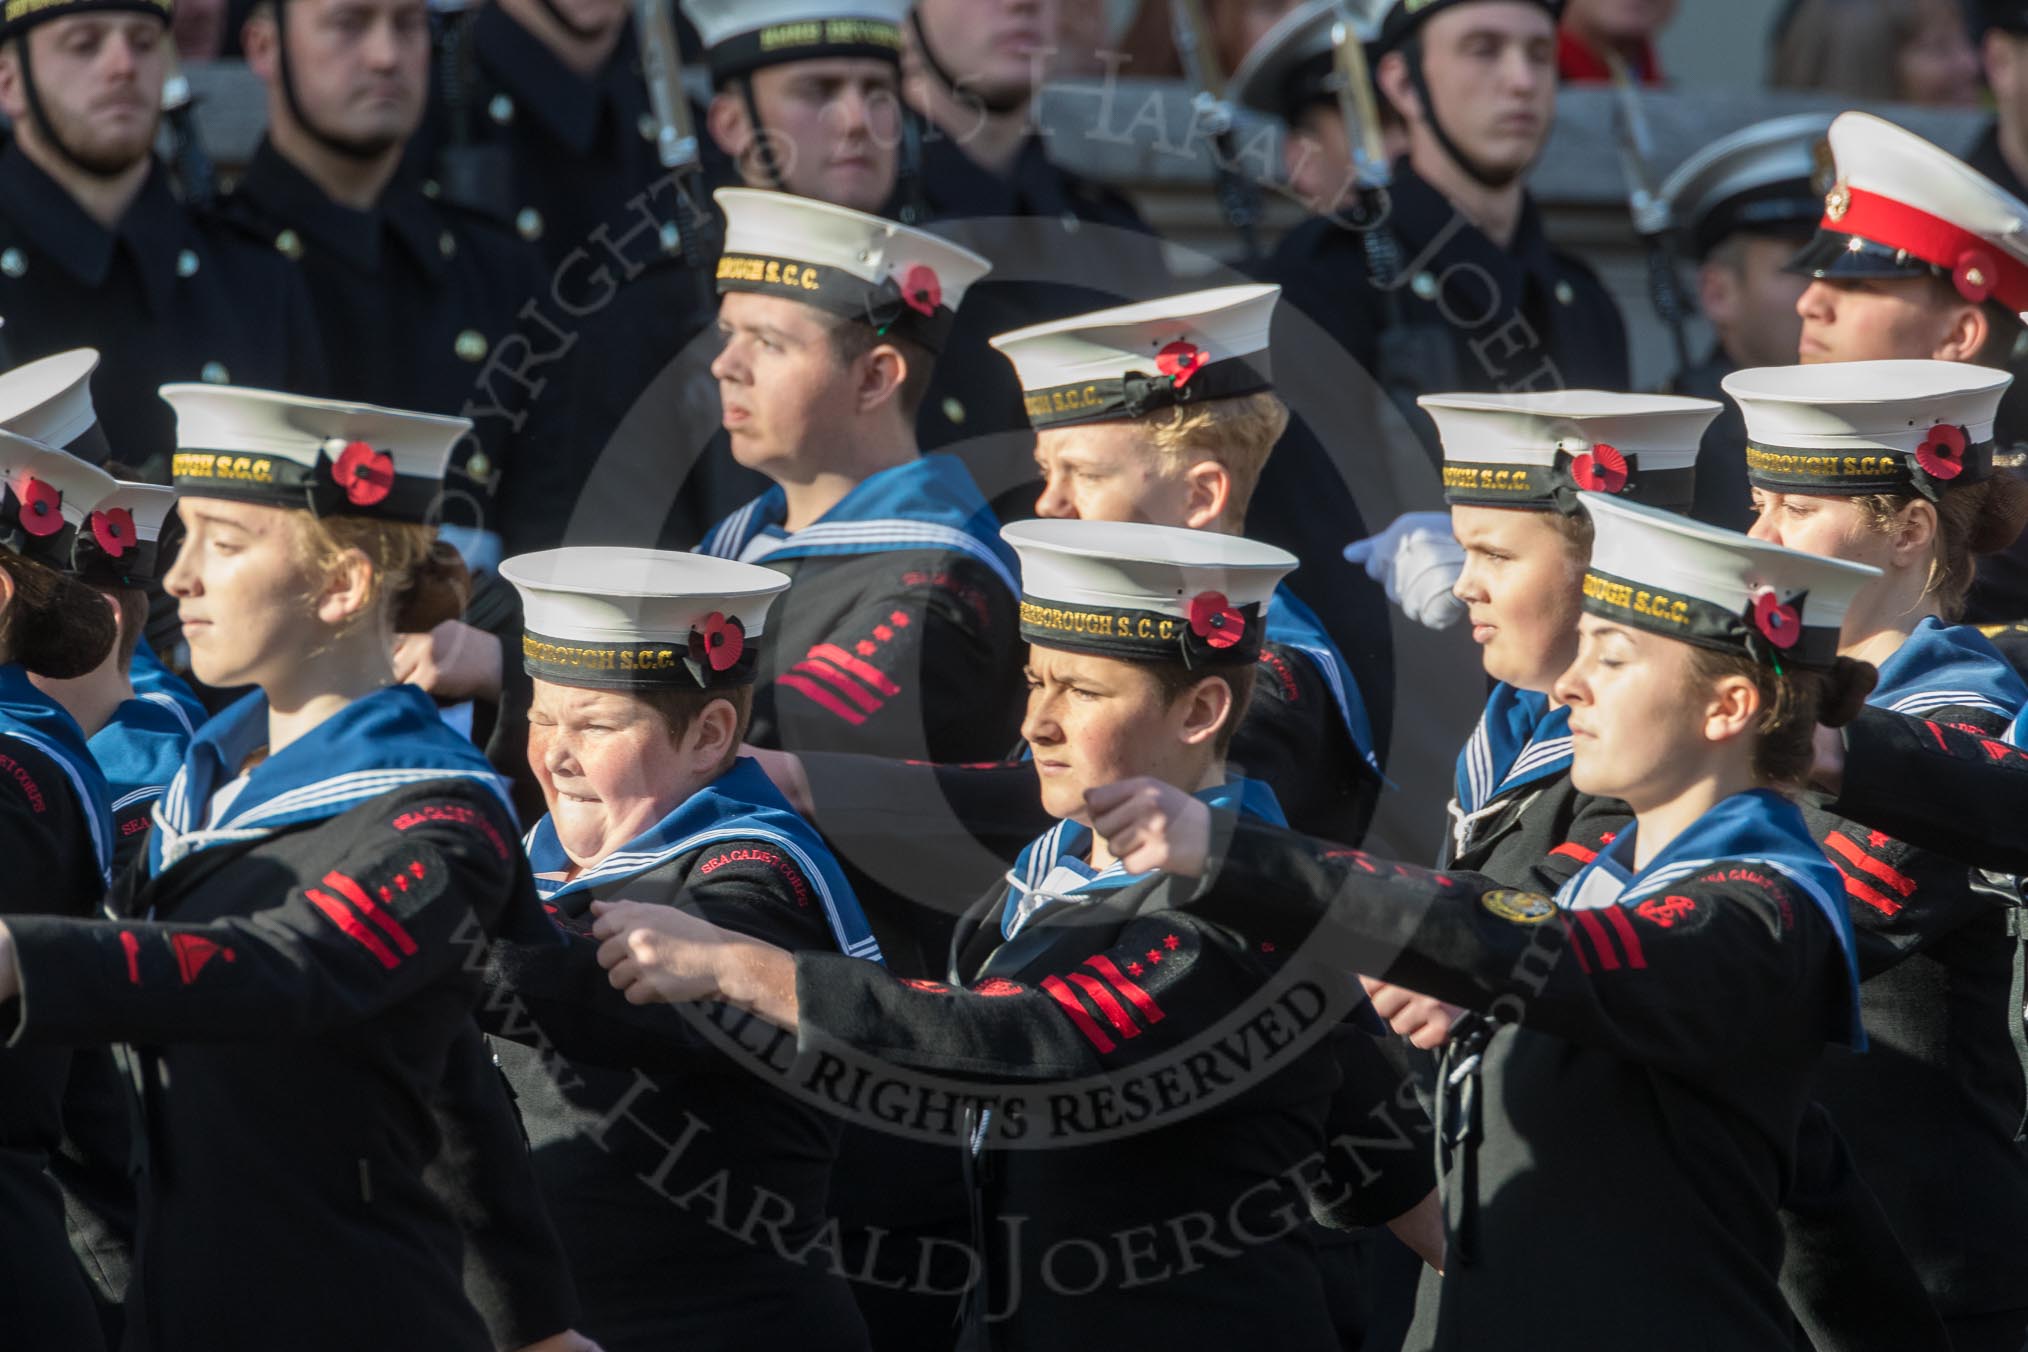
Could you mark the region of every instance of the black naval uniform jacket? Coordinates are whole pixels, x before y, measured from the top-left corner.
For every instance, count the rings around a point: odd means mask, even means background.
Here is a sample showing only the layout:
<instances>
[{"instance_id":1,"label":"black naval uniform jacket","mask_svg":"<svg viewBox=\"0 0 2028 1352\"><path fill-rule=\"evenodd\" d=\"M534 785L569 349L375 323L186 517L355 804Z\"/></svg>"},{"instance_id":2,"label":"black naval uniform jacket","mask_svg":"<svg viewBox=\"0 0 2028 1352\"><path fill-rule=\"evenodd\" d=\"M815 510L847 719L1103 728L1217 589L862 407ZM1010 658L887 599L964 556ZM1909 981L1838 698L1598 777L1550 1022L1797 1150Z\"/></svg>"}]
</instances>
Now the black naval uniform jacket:
<instances>
[{"instance_id":1,"label":"black naval uniform jacket","mask_svg":"<svg viewBox=\"0 0 2028 1352\"><path fill-rule=\"evenodd\" d=\"M321 821L200 850L145 881L137 868L112 897L113 921L12 918L23 992L3 1013L19 1046L135 1043L146 1150L125 1346L133 1352L190 1348L351 1352L366 1347L490 1350L495 1343L462 1289L459 1220L424 1178L441 1144L433 1107L459 1040L469 1036L485 937L534 900L511 818L495 796L465 781L433 780L398 789Z\"/></svg>"},{"instance_id":2,"label":"black naval uniform jacket","mask_svg":"<svg viewBox=\"0 0 2028 1352\"><path fill-rule=\"evenodd\" d=\"M1324 986L1343 977L1306 975L1271 940L1168 909L1172 885L1151 876L1082 904L1045 909L1010 941L1001 937L1007 884L991 891L959 923L947 982L896 978L867 964L822 953L797 956L797 992L805 1047L842 1043L895 1069L975 1084L995 1107L967 1123L986 1143L968 1159L976 1250L984 1255L984 1279L972 1295L993 1349L1088 1348L1143 1341L1182 1347L1335 1348L1308 1220L1313 1210L1343 1224L1377 1224L1407 1211L1429 1191L1431 1174L1419 1152L1372 1159L1358 1189L1331 1173L1327 1123L1343 1065L1361 1068L1368 1103L1391 1101L1399 1086L1378 1055L1340 1059L1334 1030L1302 1046L1297 1035L1325 1006ZM1231 1090L1189 1117L1176 1108ZM1238 1013L1263 992L1273 993L1249 1019ZM1187 1050L1209 1034L1213 1050Z\"/></svg>"},{"instance_id":3,"label":"black naval uniform jacket","mask_svg":"<svg viewBox=\"0 0 2028 1352\"><path fill-rule=\"evenodd\" d=\"M629 203L665 174L656 151L652 118L633 27L627 24L603 66L587 77L567 67L546 44L504 8L480 7L464 29L455 87L447 83L445 61L433 63L430 108L406 155L409 169L436 183L447 199L512 223L517 233L540 251L546 268L554 271L575 249L594 246L593 233L603 227L615 238L626 234L633 216ZM649 235L636 257L656 247Z\"/></svg>"},{"instance_id":4,"label":"black naval uniform jacket","mask_svg":"<svg viewBox=\"0 0 2028 1352\"><path fill-rule=\"evenodd\" d=\"M1806 1106L1809 1072L1826 1037L1849 1022L1850 980L1835 932L1816 902L1774 870L1715 858L1668 886L1668 906L1587 916L1479 874L1419 870L1253 823L1223 821L1212 867L1186 912L1253 934L1303 934L1326 913L1343 966L1501 1017L1478 1074L1477 1151L1453 1153L1443 1185L1453 1241L1445 1275L1423 1285L1439 1305L1433 1327L1426 1307L1410 1344L1451 1352L1546 1348L1788 1349L1790 1316L1775 1285L1783 1244L1775 1213L1792 1167L1795 1127ZM1439 1126L1456 1140L1455 1103Z\"/></svg>"},{"instance_id":5,"label":"black naval uniform jacket","mask_svg":"<svg viewBox=\"0 0 2028 1352\"><path fill-rule=\"evenodd\" d=\"M455 453L447 482L446 525L494 529L494 502L503 478L511 477L519 446L540 444L530 422L515 423L526 411L525 389L506 376L487 373L487 358L502 342L517 341L516 314L545 284L533 250L508 230L481 215L432 201L400 178L390 184L372 211L358 211L337 203L264 139L222 210L295 260L314 301L333 396L421 412L472 415L475 431Z\"/></svg>"},{"instance_id":6,"label":"black naval uniform jacket","mask_svg":"<svg viewBox=\"0 0 2028 1352\"><path fill-rule=\"evenodd\" d=\"M100 1330L92 1299L66 1236L66 1204L48 1170L66 1134L61 1107L73 1057L65 1048L14 1048L0 1050L0 1315L8 1347L93 1350L100 1345ZM8 880L0 889L0 915L12 930L37 913L76 917L92 916L105 890L88 814L62 764L35 745L18 737L0 737L0 856L6 859Z\"/></svg>"},{"instance_id":7,"label":"black naval uniform jacket","mask_svg":"<svg viewBox=\"0 0 2028 1352\"><path fill-rule=\"evenodd\" d=\"M559 950L501 946L494 953L482 1015L514 1091L545 1197L570 1258L583 1311L579 1327L609 1352L792 1347L847 1352L868 1346L860 1315L825 1240L828 1192L841 1124L822 1109L780 1088L794 1051L786 1035L724 1005L632 1006L612 988L597 960L590 902L617 898L671 905L729 929L787 949L836 949L813 880L774 839L734 831L637 873L564 893L548 907L569 943Z\"/></svg>"},{"instance_id":8,"label":"black naval uniform jacket","mask_svg":"<svg viewBox=\"0 0 2028 1352\"><path fill-rule=\"evenodd\" d=\"M0 317L5 317L6 356L17 364L73 348L96 347L102 359L92 381L95 404L113 458L165 483L175 442L173 413L155 394L163 383L201 380L319 395L325 392L324 359L307 291L292 267L265 242L227 221L195 215L175 197L166 168L156 163L115 230L105 229L11 141L0 149Z\"/></svg>"},{"instance_id":9,"label":"black naval uniform jacket","mask_svg":"<svg viewBox=\"0 0 2028 1352\"><path fill-rule=\"evenodd\" d=\"M1722 348L1715 347L1703 362L1677 373L1666 388L1669 394L1718 401L1723 408L1703 434L1696 463L1694 494L1689 514L1692 518L1718 527L1745 532L1755 520L1745 461L1746 435L1742 413L1724 392L1721 381L1738 368Z\"/></svg>"},{"instance_id":10,"label":"black naval uniform jacket","mask_svg":"<svg viewBox=\"0 0 2028 1352\"><path fill-rule=\"evenodd\" d=\"M1964 860L1974 866L2007 874L2028 874L2028 836L2019 829L2028 816L2028 752L2006 740L1919 717L1869 706L1844 728L1845 764L1839 791L1824 803L1825 809L1914 845Z\"/></svg>"},{"instance_id":11,"label":"black naval uniform jacket","mask_svg":"<svg viewBox=\"0 0 2028 1352\"><path fill-rule=\"evenodd\" d=\"M1512 244L1502 249L1469 222L1442 194L1419 178L1404 158L1395 164L1387 225L1399 247L1398 324L1385 296L1371 283L1362 236L1326 217L1314 217L1286 234L1262 272L1264 280L1282 283L1286 300L1310 318L1379 381L1392 369L1416 394L1449 391L1507 392L1567 388L1625 389L1631 380L1626 330L1618 307L1597 277L1581 262L1550 247L1534 200L1525 198ZM1434 428L1421 413L1409 408L1412 423L1434 454ZM1413 336L1414 349L1395 347Z\"/></svg>"}]
</instances>

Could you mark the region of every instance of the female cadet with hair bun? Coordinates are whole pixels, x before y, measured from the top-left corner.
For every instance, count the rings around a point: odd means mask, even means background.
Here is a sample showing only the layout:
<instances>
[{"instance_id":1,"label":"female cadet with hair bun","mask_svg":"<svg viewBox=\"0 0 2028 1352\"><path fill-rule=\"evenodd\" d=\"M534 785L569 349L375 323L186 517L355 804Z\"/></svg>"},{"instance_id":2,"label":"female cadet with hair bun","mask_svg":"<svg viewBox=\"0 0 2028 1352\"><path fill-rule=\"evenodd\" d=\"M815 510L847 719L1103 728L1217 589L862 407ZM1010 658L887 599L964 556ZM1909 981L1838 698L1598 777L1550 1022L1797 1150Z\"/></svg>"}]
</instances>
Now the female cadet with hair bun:
<instances>
[{"instance_id":1,"label":"female cadet with hair bun","mask_svg":"<svg viewBox=\"0 0 2028 1352\"><path fill-rule=\"evenodd\" d=\"M68 566L74 539L94 505L115 487L111 477L72 456L12 433L0 432L0 720L0 857L6 860L6 881L0 884L0 916L9 921L33 914L88 916L104 895L112 854L112 826L105 784L74 718L32 683L31 676L70 678L97 666L114 642L114 618L96 596L56 570ZM67 1240L65 1208L49 1169L64 1134L60 1108L72 1058L64 1048L0 1050L0 1324L10 1345L91 1350L102 1344L97 1315Z\"/></svg>"},{"instance_id":2,"label":"female cadet with hair bun","mask_svg":"<svg viewBox=\"0 0 2028 1352\"><path fill-rule=\"evenodd\" d=\"M1840 816L1817 800L1806 803L1811 830L1837 868L1859 946L1862 1002L1877 1052L1860 1059L1833 1051L1819 1071L1818 1091L1958 1348L2017 1351L2028 1334L2028 1158L2017 1143L2028 1095L2013 1035L2023 1014L2013 980L2006 908L1959 857L1925 850ZM2028 518L2028 485L1993 465L1995 418L2011 377L2005 372L1946 361L1857 362L1740 371L1723 381L1745 416L1757 538L1883 570L1853 601L1840 638L1840 652L1879 667L1869 704L2000 740L2028 702L2028 687L1980 631L1958 623L1978 555L2007 548ZM1841 1235L1792 1241L1787 1275L1801 1306L1830 1304L1839 1276L1857 1261Z\"/></svg>"},{"instance_id":3,"label":"female cadet with hair bun","mask_svg":"<svg viewBox=\"0 0 2028 1352\"><path fill-rule=\"evenodd\" d=\"M463 1220L425 1177L441 1152L434 1102L472 1028L479 951L494 937L555 942L536 901L503 782L418 689L392 682L395 620L440 617L457 591L428 521L463 421L214 385L165 386L178 423L174 473L186 538L163 583L177 603L195 674L212 687L257 686L199 730L160 805L145 857L113 891L110 921L13 915L0 928L0 1030L18 1047L134 1042L145 1159L125 1346L148 1349L343 1349L413 1347L491 1352L497 1343L463 1292Z\"/></svg>"}]
</instances>

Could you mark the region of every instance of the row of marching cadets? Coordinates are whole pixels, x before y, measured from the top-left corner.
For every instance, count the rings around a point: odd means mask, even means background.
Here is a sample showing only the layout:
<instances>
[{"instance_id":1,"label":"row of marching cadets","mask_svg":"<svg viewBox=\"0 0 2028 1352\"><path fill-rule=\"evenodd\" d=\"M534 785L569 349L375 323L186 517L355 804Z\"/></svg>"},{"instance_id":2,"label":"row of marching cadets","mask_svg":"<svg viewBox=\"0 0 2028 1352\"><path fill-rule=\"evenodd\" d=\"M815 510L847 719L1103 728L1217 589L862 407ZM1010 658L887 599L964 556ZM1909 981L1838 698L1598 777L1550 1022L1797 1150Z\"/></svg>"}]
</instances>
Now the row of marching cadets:
<instances>
[{"instance_id":1,"label":"row of marching cadets","mask_svg":"<svg viewBox=\"0 0 2028 1352\"><path fill-rule=\"evenodd\" d=\"M1362 701L1344 659L1284 587L1295 558L1245 537L1251 495L1287 419L1269 364L1274 288L1219 288L999 335L1036 432L1044 520L999 527L962 465L914 453L912 408L985 261L920 230L784 194L728 192L717 376L733 455L775 483L689 553L571 547L506 559L521 657L497 695L528 727L526 764L492 766L393 665L394 641L459 611L464 572L430 526L463 420L226 386L172 385L175 557L152 558L171 508L72 457L81 380L47 368L4 375L5 813L18 860L0 924L9 1334L24 1346L172 1348L1074 1345L1129 1336L1339 1348L1392 1301L1414 1347L1618 1346L1632 1320L1661 1347L1851 1345L2018 1348L2028 1327L2018 1022L2006 901L1954 843L1897 837L1897 762L1846 756L1837 793L1811 789L1822 725L1886 726L1984 772L2028 695L1996 650L1954 620L1980 553L2018 534L2028 494L1994 462L2004 373L1928 359L1741 370L1723 383L1743 415L1752 536L1684 519L1714 401L1603 392L1429 395L1468 612L1494 692L1459 764L1440 871L1356 852L1380 782ZM248 690L150 768L129 597L153 568L177 608L195 679ZM1311 1222L1387 1231L1422 1263L1415 1286L1330 1258ZM1885 247L1977 256L2003 299L2028 285L2028 265L1973 222ZM934 1106L913 1128L840 1100L822 1066L919 1089ZM66 1235L94 1187L108 1195L93 1285ZM922 1173L879 1172L851 1131L921 1143ZM113 779L156 797L147 830L115 835ZM138 1170L84 1123L119 1122L126 1098ZM1540 1301L1579 1253L1586 1298ZM1386 1110L1405 1148L1360 1150ZM542 812L518 821L508 775L539 793ZM1825 230L1873 221L1856 189ZM117 1077L78 1070L117 1044ZM1207 1041L1257 1058L1201 1061Z\"/></svg>"}]
</instances>

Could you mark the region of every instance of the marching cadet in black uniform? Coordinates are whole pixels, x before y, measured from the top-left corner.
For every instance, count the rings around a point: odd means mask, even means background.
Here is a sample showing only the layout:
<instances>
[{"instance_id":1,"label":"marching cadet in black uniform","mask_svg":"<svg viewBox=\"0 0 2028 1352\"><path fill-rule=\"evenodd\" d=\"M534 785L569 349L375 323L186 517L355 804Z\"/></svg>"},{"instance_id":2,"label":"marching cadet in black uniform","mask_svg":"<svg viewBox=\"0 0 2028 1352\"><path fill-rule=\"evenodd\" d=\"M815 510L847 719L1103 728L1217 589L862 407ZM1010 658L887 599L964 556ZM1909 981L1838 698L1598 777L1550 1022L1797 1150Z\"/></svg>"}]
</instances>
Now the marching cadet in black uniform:
<instances>
[{"instance_id":1,"label":"marching cadet in black uniform","mask_svg":"<svg viewBox=\"0 0 2028 1352\"><path fill-rule=\"evenodd\" d=\"M2016 231L2028 205L1968 165L1928 142L1871 114L1847 111L1834 121L1828 135L1837 181L1827 196L1817 234L1789 266L1812 279L1797 306L1804 322L1798 360L1805 364L1886 359L1936 359L2006 370L2023 329L2020 313L2028 308L2028 255ZM1981 563L1964 615L1974 624L2028 619L2028 546L2018 543ZM2007 460L2018 456L2028 436L2028 411L2018 405L2028 390L2017 388L2002 402L1997 433Z\"/></svg>"},{"instance_id":2,"label":"marching cadet in black uniform","mask_svg":"<svg viewBox=\"0 0 2028 1352\"><path fill-rule=\"evenodd\" d=\"M462 1292L459 1222L423 1178L439 1142L429 1102L471 1017L473 953L494 935L537 944L552 932L536 906L500 781L419 692L390 685L389 650L402 613L456 610L462 586L426 522L463 421L249 391L184 384L163 389L178 418L177 480L187 539L168 575L201 680L261 687L202 729L158 809L146 860L115 889L112 921L12 916L0 941L0 996L14 1046L135 1042L146 1147L135 1272L128 1296L126 1347L303 1348L422 1345L483 1350L495 1344ZM234 1273L229 1289L214 1280L221 1261Z\"/></svg>"},{"instance_id":3,"label":"marching cadet in black uniform","mask_svg":"<svg viewBox=\"0 0 2028 1352\"><path fill-rule=\"evenodd\" d=\"M74 718L33 684L32 677L70 678L97 666L113 641L113 617L89 592L64 578L73 542L95 504L113 487L110 477L67 454L8 432L0 432L0 572L6 580L0 614L0 821L9 873L0 912L8 921L34 913L77 917L93 915L104 892L112 857L112 829L105 782ZM66 1237L66 1205L51 1174L64 1136L61 1108L72 1057L62 1049L0 1050L0 1311L11 1347L95 1350L102 1340L94 1299Z\"/></svg>"},{"instance_id":4,"label":"marching cadet in black uniform","mask_svg":"<svg viewBox=\"0 0 2028 1352\"><path fill-rule=\"evenodd\" d=\"M916 430L925 448L962 447L998 506L1004 493L1025 498L1030 438L1018 389L1005 365L987 346L990 336L1103 306L1170 293L1175 287L1151 228L1125 196L1058 166L1036 128L1034 110L1053 37L1042 6L995 4L982 11L976 0L919 0L907 18L903 90L923 126L920 167L904 163L895 208L904 221L950 222L950 235L992 259L1003 274L979 287L957 323L922 407Z\"/></svg>"},{"instance_id":5,"label":"marching cadet in black uniform","mask_svg":"<svg viewBox=\"0 0 2028 1352\"><path fill-rule=\"evenodd\" d=\"M631 233L634 200L646 195L663 216L669 207L655 181L664 177L636 37L625 0L504 0L438 16L443 26L427 112L408 159L449 200L511 223L522 238L538 248L552 272L600 229L632 243L626 255L638 262L661 251L656 232Z\"/></svg>"},{"instance_id":6,"label":"marching cadet in black uniform","mask_svg":"<svg viewBox=\"0 0 2028 1352\"><path fill-rule=\"evenodd\" d=\"M1551 897L1473 874L1425 872L1240 821L1214 849L1212 814L1149 781L1113 785L1093 795L1094 826L1131 867L1209 873L1185 914L1276 940L1327 913L1347 967L1484 1011L1497 1030L1447 1064L1442 1113L1449 1245L1442 1277L1426 1276L1413 1347L1456 1348L1790 1348L1789 1315L1776 1284L1783 1243L1777 1220L1813 1066L1826 1038L1862 1045L1851 934L1835 871L1814 845L1800 811L1776 790L1808 774L1813 727L1856 709L1871 674L1836 648L1845 607L1874 570L1797 553L1595 493L1582 498L1595 528L1579 654L1554 691L1572 710L1573 780L1582 791L1629 802L1636 820ZM1542 1292L1576 1272L1582 1298L1543 1300Z\"/></svg>"},{"instance_id":7,"label":"marching cadet in black uniform","mask_svg":"<svg viewBox=\"0 0 2028 1352\"><path fill-rule=\"evenodd\" d=\"M2028 719L2018 719L2004 741L1922 718L1869 708L1847 725L1837 742L1818 745L1817 782L1833 795L1825 809L1884 831L1913 845L1962 858L1976 867L2011 874L2028 874L2028 844L2016 829L2028 799ZM2009 930L2022 929L2019 910L2009 912Z\"/></svg>"},{"instance_id":8,"label":"marching cadet in black uniform","mask_svg":"<svg viewBox=\"0 0 2028 1352\"><path fill-rule=\"evenodd\" d=\"M86 346L105 354L97 379L112 444L147 477L166 476L174 423L153 392L166 380L250 381L313 393L322 390L323 360L307 293L285 259L234 227L197 216L176 198L167 170L152 156L168 42L169 0L57 0L9 6L0 22L0 106L13 135L0 152L0 313L7 317L5 349L15 363Z\"/></svg>"},{"instance_id":9,"label":"marching cadet in black uniform","mask_svg":"<svg viewBox=\"0 0 2028 1352\"><path fill-rule=\"evenodd\" d=\"M1342 977L1318 986L1273 943L1171 912L1160 880L1122 868L1084 822L1086 793L1119 777L1152 772L1185 794L1273 823L1283 818L1267 785L1225 774L1224 749L1256 664L1265 608L1293 556L1231 535L1136 524L1049 520L1008 526L1006 536L1022 556L1030 699L1024 733L1036 757L1045 809L1060 819L964 918L945 981L900 981L863 960L761 945L663 908L623 904L600 914L601 960L632 1000L726 999L813 1044L842 1045L904 1073L935 1074L976 1086L982 1096L962 1132L984 1280L968 1300L968 1347L1101 1347L1128 1340L1207 1348L1252 1338L1274 1348L1323 1349L1335 1346L1298 1199L1322 1162L1324 1106L1337 1078L1315 1034L1360 1003ZM1214 1033L1261 997L1275 1051L1219 1086L1180 1073L1172 1055ZM1400 1218L1428 1194L1427 1160L1412 1151L1336 1201L1368 1224ZM1393 1075L1370 1067L1369 1095L1395 1094ZM1080 1087L1104 1077L1088 1107Z\"/></svg>"},{"instance_id":10,"label":"marching cadet in black uniform","mask_svg":"<svg viewBox=\"0 0 2028 1352\"><path fill-rule=\"evenodd\" d=\"M2012 982L2005 911L1959 859L1924 851L1830 813L1810 810L1809 826L1839 872L1859 946L1860 994L1878 1054L1859 1059L1833 1054L1819 1071L1817 1092L1847 1141L1958 1348L2018 1351L2028 1332L2028 1159L2016 1141L2028 1099L2014 1037L2023 1012ZM1998 738L2028 706L2028 688L1976 629L1947 622L1962 606L1975 552L2013 538L2028 517L2028 487L1993 466L1994 421L2009 375L1949 362L1885 361L1741 371L1726 378L1725 389L1744 412L1758 538L1885 569L1848 607L1839 650L1879 669L1870 704ZM1793 1245L1792 1280L1803 1287L1845 1266L1831 1235L1831 1251Z\"/></svg>"},{"instance_id":11,"label":"marching cadet in black uniform","mask_svg":"<svg viewBox=\"0 0 2028 1352\"><path fill-rule=\"evenodd\" d=\"M1784 265L1812 235L1829 182L1826 115L1800 114L1753 125L1709 144L1672 171L1660 190L1681 248L1697 268L1698 308L1714 332L1714 345L1702 362L1676 373L1667 388L1674 394L1722 401L1721 379L1737 369L1790 364L1795 359L1801 326L1796 304L1804 284ZM1698 463L1692 518L1731 529L1747 529L1754 517L1745 473L1744 435L1737 410L1728 404L1706 432Z\"/></svg>"},{"instance_id":12,"label":"marching cadet in black uniform","mask_svg":"<svg viewBox=\"0 0 2028 1352\"><path fill-rule=\"evenodd\" d=\"M775 486L712 528L700 552L776 567L794 583L775 613L775 634L757 677L751 738L756 745L792 751L846 749L891 756L957 761L993 758L1014 739L1016 697L1015 564L974 481L957 459L917 453L913 431L914 406L970 285L989 270L986 260L928 234L854 211L786 194L727 188L716 195L727 222L726 249L717 269L723 349L712 365L735 458L775 480Z\"/></svg>"},{"instance_id":13,"label":"marching cadet in black uniform","mask_svg":"<svg viewBox=\"0 0 2028 1352\"><path fill-rule=\"evenodd\" d=\"M496 1044L531 1140L537 1173L579 1279L584 1327L609 1352L687 1347L865 1349L867 1336L841 1270L796 1254L819 1248L839 1123L741 1055L728 1036L746 1016L698 1010L646 1021L610 988L597 964L590 903L619 896L680 908L763 942L878 959L879 948L850 887L825 847L739 749L769 605L789 584L777 572L723 560L634 549L582 548L513 557L502 569L524 600L526 669L535 682L530 757L551 808L526 839L538 890L569 947L501 948L489 973L488 1021L497 1034L529 1045ZM707 1220L713 1178L730 1178L723 1204L743 1214L763 1196L788 1210L773 1243L752 1243Z\"/></svg>"},{"instance_id":14,"label":"marching cadet in black uniform","mask_svg":"<svg viewBox=\"0 0 2028 1352\"><path fill-rule=\"evenodd\" d=\"M1534 0L1534 7L1483 0L1397 0L1385 12L1374 44L1376 84L1407 124L1408 153L1393 166L1384 229L1396 257L1394 277L1375 277L1364 240L1339 213L1314 218L1286 235L1265 271L1393 396L1433 390L1522 391L1577 387L1622 390L1630 383L1625 327L1615 303L1585 265L1550 248L1524 178L1550 134L1556 101L1555 24L1561 0ZM1287 41L1315 43L1316 32L1292 30ZM1428 426L1417 428L1434 451Z\"/></svg>"},{"instance_id":15,"label":"marching cadet in black uniform","mask_svg":"<svg viewBox=\"0 0 2028 1352\"><path fill-rule=\"evenodd\" d=\"M329 368L331 395L446 415L478 410L475 435L459 448L444 504L444 523L474 569L489 568L500 557L496 505L518 445L537 443L522 385L486 372L489 353L516 334L516 312L544 291L545 279L533 250L496 221L431 199L398 173L405 147L419 123L427 90L429 46L425 0L375 0L341 24L332 0L256 0L242 30L249 64L268 86L268 131L223 209L295 264L309 286ZM385 92L363 101L352 92L362 82Z\"/></svg>"}]
</instances>

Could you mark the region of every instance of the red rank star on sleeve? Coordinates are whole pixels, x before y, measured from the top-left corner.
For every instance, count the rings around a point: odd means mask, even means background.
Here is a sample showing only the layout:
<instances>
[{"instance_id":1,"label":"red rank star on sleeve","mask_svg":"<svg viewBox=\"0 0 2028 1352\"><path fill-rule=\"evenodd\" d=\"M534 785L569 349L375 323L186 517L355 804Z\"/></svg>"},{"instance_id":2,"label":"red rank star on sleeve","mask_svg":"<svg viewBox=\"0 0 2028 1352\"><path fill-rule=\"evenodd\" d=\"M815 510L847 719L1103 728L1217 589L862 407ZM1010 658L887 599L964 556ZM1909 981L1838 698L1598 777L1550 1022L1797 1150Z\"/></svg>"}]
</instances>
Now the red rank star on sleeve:
<instances>
[{"instance_id":1,"label":"red rank star on sleeve","mask_svg":"<svg viewBox=\"0 0 2028 1352\"><path fill-rule=\"evenodd\" d=\"M1138 977L1143 974L1145 969L1141 963L1137 961L1130 961L1126 967L1127 974Z\"/></svg>"},{"instance_id":2,"label":"red rank star on sleeve","mask_svg":"<svg viewBox=\"0 0 2028 1352\"><path fill-rule=\"evenodd\" d=\"M1157 949L1151 948L1145 955L1147 961L1151 964L1158 964L1162 959L1163 955L1161 951Z\"/></svg>"},{"instance_id":3,"label":"red rank star on sleeve","mask_svg":"<svg viewBox=\"0 0 2028 1352\"><path fill-rule=\"evenodd\" d=\"M1164 947L1173 952L1180 944L1180 939L1174 934L1169 934L1164 938L1163 943Z\"/></svg>"}]
</instances>

